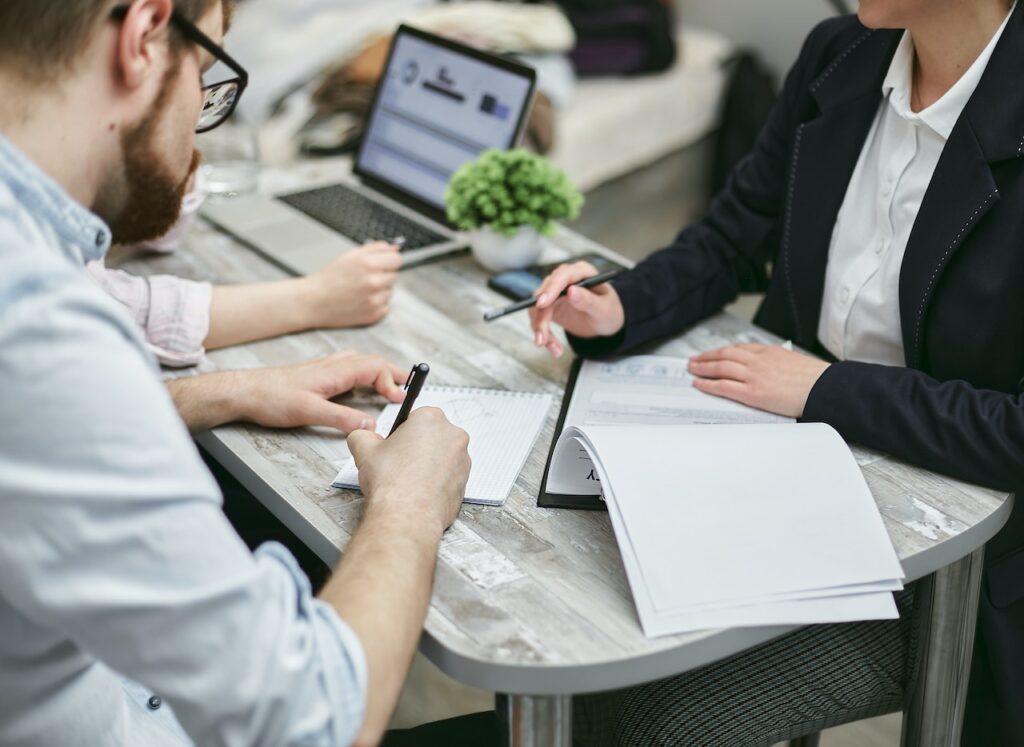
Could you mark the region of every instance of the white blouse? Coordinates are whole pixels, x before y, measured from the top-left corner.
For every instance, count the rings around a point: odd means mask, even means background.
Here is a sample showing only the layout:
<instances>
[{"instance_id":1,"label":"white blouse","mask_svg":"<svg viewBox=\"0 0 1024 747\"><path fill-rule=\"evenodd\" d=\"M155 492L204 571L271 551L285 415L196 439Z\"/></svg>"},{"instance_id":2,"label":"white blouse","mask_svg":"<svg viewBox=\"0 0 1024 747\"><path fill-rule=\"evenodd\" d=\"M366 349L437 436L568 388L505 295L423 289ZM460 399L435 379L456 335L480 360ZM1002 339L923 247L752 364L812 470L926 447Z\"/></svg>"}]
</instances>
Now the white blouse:
<instances>
[{"instance_id":1,"label":"white blouse","mask_svg":"<svg viewBox=\"0 0 1024 747\"><path fill-rule=\"evenodd\" d=\"M904 253L916 216L948 137L979 82L1006 24L1005 19L991 41L959 81L936 102L916 114L910 109L914 47L909 31L904 33L882 86L883 99L854 171L832 235L817 339L838 359L905 366L899 304L899 279Z\"/></svg>"}]
</instances>

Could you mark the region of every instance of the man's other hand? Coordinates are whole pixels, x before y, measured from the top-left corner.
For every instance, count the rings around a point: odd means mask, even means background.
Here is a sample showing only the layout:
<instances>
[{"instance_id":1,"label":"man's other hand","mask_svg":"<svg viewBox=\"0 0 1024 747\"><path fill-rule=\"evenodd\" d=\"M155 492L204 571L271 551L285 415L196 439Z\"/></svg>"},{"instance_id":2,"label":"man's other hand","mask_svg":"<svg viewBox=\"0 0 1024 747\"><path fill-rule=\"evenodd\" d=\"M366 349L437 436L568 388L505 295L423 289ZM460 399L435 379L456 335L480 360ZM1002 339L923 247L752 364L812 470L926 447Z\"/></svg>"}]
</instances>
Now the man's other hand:
<instances>
[{"instance_id":1,"label":"man's other hand","mask_svg":"<svg viewBox=\"0 0 1024 747\"><path fill-rule=\"evenodd\" d=\"M331 398L359 387L372 387L391 402L400 404L406 397L400 386L408 378L408 372L388 362L380 356L344 351L310 362L290 366L231 372L237 379L241 419L267 427L288 428L307 426L328 426L346 433L359 429L375 428L373 418L358 410L332 402Z\"/></svg>"}]
</instances>

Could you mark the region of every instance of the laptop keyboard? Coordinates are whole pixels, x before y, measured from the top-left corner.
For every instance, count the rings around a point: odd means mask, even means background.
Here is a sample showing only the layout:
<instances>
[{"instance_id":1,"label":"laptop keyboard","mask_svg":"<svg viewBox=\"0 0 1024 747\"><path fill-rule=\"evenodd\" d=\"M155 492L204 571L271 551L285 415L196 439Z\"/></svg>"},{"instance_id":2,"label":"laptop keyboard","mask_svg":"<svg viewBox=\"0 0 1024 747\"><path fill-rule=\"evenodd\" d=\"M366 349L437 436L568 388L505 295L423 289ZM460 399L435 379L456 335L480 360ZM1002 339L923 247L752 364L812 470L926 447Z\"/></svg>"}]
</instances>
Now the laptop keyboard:
<instances>
[{"instance_id":1,"label":"laptop keyboard","mask_svg":"<svg viewBox=\"0 0 1024 747\"><path fill-rule=\"evenodd\" d=\"M326 187L279 197L280 200L306 214L330 228L359 243L381 240L388 241L401 237L406 238L402 251L420 248L447 241L448 238L433 231L344 185L334 185Z\"/></svg>"}]
</instances>

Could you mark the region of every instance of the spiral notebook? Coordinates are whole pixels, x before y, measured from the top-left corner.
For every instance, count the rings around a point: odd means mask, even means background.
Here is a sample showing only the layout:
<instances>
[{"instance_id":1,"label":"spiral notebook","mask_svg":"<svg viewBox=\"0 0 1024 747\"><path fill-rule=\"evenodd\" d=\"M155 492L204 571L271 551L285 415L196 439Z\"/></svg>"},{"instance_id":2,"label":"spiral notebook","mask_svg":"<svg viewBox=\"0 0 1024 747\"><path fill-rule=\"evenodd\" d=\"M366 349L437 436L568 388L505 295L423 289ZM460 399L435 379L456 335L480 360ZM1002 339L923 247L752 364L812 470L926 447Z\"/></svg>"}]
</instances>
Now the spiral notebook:
<instances>
[{"instance_id":1,"label":"spiral notebook","mask_svg":"<svg viewBox=\"0 0 1024 747\"><path fill-rule=\"evenodd\" d=\"M472 466L466 489L465 502L497 506L504 503L541 431L552 403L552 396L547 394L455 387L425 387L417 400L417 407L428 406L440 408L452 423L466 430L470 437L469 450ZM332 487L354 489L359 488L358 471L350 461L341 470L332 483ZM389 405L379 414L377 432L386 436L399 411L400 405Z\"/></svg>"}]
</instances>

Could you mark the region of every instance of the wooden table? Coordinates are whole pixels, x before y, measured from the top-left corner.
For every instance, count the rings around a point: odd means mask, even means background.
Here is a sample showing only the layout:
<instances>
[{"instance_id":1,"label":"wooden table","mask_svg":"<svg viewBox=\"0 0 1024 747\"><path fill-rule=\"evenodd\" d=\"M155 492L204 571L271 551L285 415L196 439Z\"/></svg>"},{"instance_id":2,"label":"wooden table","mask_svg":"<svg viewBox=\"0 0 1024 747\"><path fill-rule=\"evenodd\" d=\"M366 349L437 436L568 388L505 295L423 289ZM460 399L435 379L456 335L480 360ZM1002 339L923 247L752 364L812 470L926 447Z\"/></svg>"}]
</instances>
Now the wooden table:
<instances>
[{"instance_id":1,"label":"wooden table","mask_svg":"<svg viewBox=\"0 0 1024 747\"><path fill-rule=\"evenodd\" d=\"M624 687L688 671L784 635L791 627L716 630L652 639L642 635L616 543L606 513L538 509L536 496L558 409L553 407L542 434L504 507L466 506L443 542L421 649L442 671L467 684L496 692L515 745L569 745L571 737L571 695ZM958 745L979 588L983 547L1009 517L1013 497L919 469L880 454L855 449L909 581L930 576L923 597L931 622L923 672L904 721L905 744ZM431 363L432 383L549 392L560 398L571 360L555 360L533 346L523 314L484 324L481 313L503 300L485 286L485 273L465 254L403 271L390 316L374 328L308 333L219 351L208 356L199 371L292 363L347 348L380 354L402 365L421 360ZM199 442L326 563L335 564L357 526L362 508L361 494L330 488L336 469L329 459L341 438L329 433L274 431L248 426L227 426L201 436ZM139 273L167 272L224 283L251 282L285 277L283 271L201 222L182 251L166 257L131 259L121 266ZM777 341L772 336L737 318L721 315L650 351L679 356L737 341ZM601 249L582 237L563 231L548 250L551 258ZM378 399L361 393L350 402L369 410L381 406Z\"/></svg>"}]
</instances>

